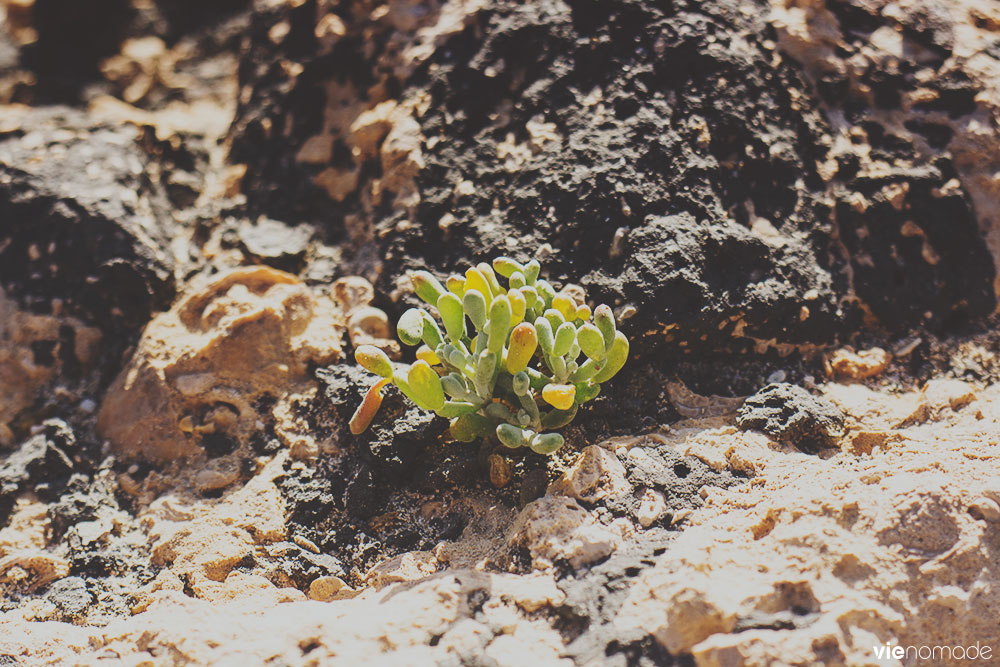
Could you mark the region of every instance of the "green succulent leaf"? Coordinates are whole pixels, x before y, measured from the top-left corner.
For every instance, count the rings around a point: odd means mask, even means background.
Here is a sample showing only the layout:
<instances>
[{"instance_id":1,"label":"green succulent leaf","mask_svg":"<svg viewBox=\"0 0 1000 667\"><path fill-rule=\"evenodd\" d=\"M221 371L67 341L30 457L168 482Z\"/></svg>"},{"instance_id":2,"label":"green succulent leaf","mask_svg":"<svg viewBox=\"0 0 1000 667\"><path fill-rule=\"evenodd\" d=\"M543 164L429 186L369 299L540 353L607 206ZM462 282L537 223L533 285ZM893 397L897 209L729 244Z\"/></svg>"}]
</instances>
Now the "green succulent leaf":
<instances>
[{"instance_id":1,"label":"green succulent leaf","mask_svg":"<svg viewBox=\"0 0 1000 667\"><path fill-rule=\"evenodd\" d=\"M539 300L538 294L534 287L526 286L519 289L519 290L525 300L526 308L529 310L535 310Z\"/></svg>"},{"instance_id":2,"label":"green succulent leaf","mask_svg":"<svg viewBox=\"0 0 1000 667\"><path fill-rule=\"evenodd\" d=\"M473 413L479 408L479 405L471 402L451 401L446 401L441 408L436 412L439 416L447 418L454 418Z\"/></svg>"},{"instance_id":3,"label":"green succulent leaf","mask_svg":"<svg viewBox=\"0 0 1000 667\"><path fill-rule=\"evenodd\" d=\"M506 295L500 295L494 299L490 307L489 336L487 349L490 353L499 354L503 349L510 327L512 312L510 301Z\"/></svg>"},{"instance_id":4,"label":"green succulent leaf","mask_svg":"<svg viewBox=\"0 0 1000 667\"><path fill-rule=\"evenodd\" d=\"M576 417L578 406L575 404L568 409L564 410L554 409L545 414L541 419L541 426L546 429L554 429L563 427L570 423Z\"/></svg>"},{"instance_id":5,"label":"green succulent leaf","mask_svg":"<svg viewBox=\"0 0 1000 667\"><path fill-rule=\"evenodd\" d=\"M477 268L486 280L491 292L494 297L504 294L505 290L501 287L494 271L490 264L483 262L477 264Z\"/></svg>"},{"instance_id":6,"label":"green succulent leaf","mask_svg":"<svg viewBox=\"0 0 1000 667\"><path fill-rule=\"evenodd\" d=\"M496 426L496 434L501 443L510 448L517 448L529 445L535 435L533 431L511 424L505 423Z\"/></svg>"},{"instance_id":7,"label":"green succulent leaf","mask_svg":"<svg viewBox=\"0 0 1000 667\"><path fill-rule=\"evenodd\" d=\"M560 326L565 323L565 319L560 312L553 308L549 308L544 311L544 316L549 322L554 332L557 331Z\"/></svg>"},{"instance_id":8,"label":"green succulent leaf","mask_svg":"<svg viewBox=\"0 0 1000 667\"><path fill-rule=\"evenodd\" d=\"M412 364L408 373L407 380L411 391L433 411L439 411L444 407L445 397L440 378L430 365L421 359Z\"/></svg>"},{"instance_id":9,"label":"green succulent leaf","mask_svg":"<svg viewBox=\"0 0 1000 667\"><path fill-rule=\"evenodd\" d=\"M411 279L417 296L430 305L435 306L441 295L445 293L445 289L437 279L433 275L426 271L416 271L411 274Z\"/></svg>"},{"instance_id":10,"label":"green succulent leaf","mask_svg":"<svg viewBox=\"0 0 1000 667\"><path fill-rule=\"evenodd\" d=\"M444 343L444 339L439 327L431 315L425 311L421 311L423 317L422 340L427 346L433 350Z\"/></svg>"},{"instance_id":11,"label":"green succulent leaf","mask_svg":"<svg viewBox=\"0 0 1000 667\"><path fill-rule=\"evenodd\" d=\"M457 275L451 275L446 280L446 287L449 292L454 294L460 298L464 295L465 287L465 281L464 277Z\"/></svg>"},{"instance_id":12,"label":"green succulent leaf","mask_svg":"<svg viewBox=\"0 0 1000 667\"><path fill-rule=\"evenodd\" d=\"M507 297L510 303L512 312L510 324L513 326L519 324L524 320L527 308L526 300L520 290L514 289L508 292Z\"/></svg>"},{"instance_id":13,"label":"green succulent leaf","mask_svg":"<svg viewBox=\"0 0 1000 667\"><path fill-rule=\"evenodd\" d=\"M484 352L479 355L477 360L474 379L474 384L477 393L482 399L486 400L492 397L493 382L493 378L496 366L497 355L492 353Z\"/></svg>"},{"instance_id":14,"label":"green succulent leaf","mask_svg":"<svg viewBox=\"0 0 1000 667\"><path fill-rule=\"evenodd\" d=\"M538 277L540 270L540 263L536 260L532 260L524 265L523 271L528 285L534 285Z\"/></svg>"},{"instance_id":15,"label":"green succulent leaf","mask_svg":"<svg viewBox=\"0 0 1000 667\"><path fill-rule=\"evenodd\" d=\"M552 327L549 321L545 317L541 316L534 321L534 327L537 333L538 343L541 348L543 353L547 356L552 355L554 343L554 336Z\"/></svg>"},{"instance_id":16,"label":"green succulent leaf","mask_svg":"<svg viewBox=\"0 0 1000 667\"><path fill-rule=\"evenodd\" d=\"M522 322L515 327L511 333L507 354L506 365L508 372L515 373L523 372L533 356L538 344L538 337L534 326L526 322Z\"/></svg>"},{"instance_id":17,"label":"green succulent leaf","mask_svg":"<svg viewBox=\"0 0 1000 667\"><path fill-rule=\"evenodd\" d=\"M441 378L442 387L446 394L459 401L466 401L469 397L468 387L462 377L456 373L451 373Z\"/></svg>"},{"instance_id":18,"label":"green succulent leaf","mask_svg":"<svg viewBox=\"0 0 1000 667\"><path fill-rule=\"evenodd\" d=\"M417 345L421 342L423 337L424 319L423 311L417 308L410 308L401 316L397 325L397 334L401 342L408 346L413 346Z\"/></svg>"},{"instance_id":19,"label":"green succulent leaf","mask_svg":"<svg viewBox=\"0 0 1000 667\"><path fill-rule=\"evenodd\" d=\"M516 421L516 418L511 410L503 404L498 402L490 402L485 406L484 411L486 416L503 422L512 423Z\"/></svg>"},{"instance_id":20,"label":"green succulent leaf","mask_svg":"<svg viewBox=\"0 0 1000 667\"><path fill-rule=\"evenodd\" d=\"M575 370L570 377L570 381L576 383L580 383L588 381L596 375L599 369L598 362L592 359L588 359Z\"/></svg>"},{"instance_id":21,"label":"green succulent leaf","mask_svg":"<svg viewBox=\"0 0 1000 667\"><path fill-rule=\"evenodd\" d=\"M552 354L561 357L567 355L576 338L577 329L571 322L565 322L558 327L555 333Z\"/></svg>"},{"instance_id":22,"label":"green succulent leaf","mask_svg":"<svg viewBox=\"0 0 1000 667\"><path fill-rule=\"evenodd\" d=\"M491 302L494 295L488 280L477 268L471 268L466 271L465 277L466 279L465 285L466 293L470 290L476 290L483 296L486 303L488 304Z\"/></svg>"},{"instance_id":23,"label":"green succulent leaf","mask_svg":"<svg viewBox=\"0 0 1000 667\"><path fill-rule=\"evenodd\" d=\"M629 350L629 344L627 339L619 330L615 335L613 342L607 354L607 358L605 364L597 374L593 376L593 381L597 383L602 383L612 378L623 366L627 358Z\"/></svg>"},{"instance_id":24,"label":"green succulent leaf","mask_svg":"<svg viewBox=\"0 0 1000 667\"><path fill-rule=\"evenodd\" d=\"M527 373L522 370L514 375L512 379L512 389L516 395L521 396L528 394L530 390L530 380Z\"/></svg>"},{"instance_id":25,"label":"green succulent leaf","mask_svg":"<svg viewBox=\"0 0 1000 667\"><path fill-rule=\"evenodd\" d=\"M577 330L577 341L584 354L590 359L597 361L603 360L606 354L606 344L602 333L596 326L590 323L586 323Z\"/></svg>"},{"instance_id":26,"label":"green succulent leaf","mask_svg":"<svg viewBox=\"0 0 1000 667\"><path fill-rule=\"evenodd\" d=\"M575 402L578 404L582 404L598 396L600 392L601 386L600 384L585 383L575 383L576 391Z\"/></svg>"},{"instance_id":27,"label":"green succulent leaf","mask_svg":"<svg viewBox=\"0 0 1000 667\"><path fill-rule=\"evenodd\" d=\"M496 422L476 413L468 413L453 420L450 425L450 433L455 440L462 442L471 442L479 438L487 437L495 432Z\"/></svg>"},{"instance_id":28,"label":"green succulent leaf","mask_svg":"<svg viewBox=\"0 0 1000 667\"><path fill-rule=\"evenodd\" d=\"M558 433L545 433L541 434L536 434L532 439L529 445L532 451L539 454L549 455L561 448L564 443L564 439L562 435Z\"/></svg>"},{"instance_id":29,"label":"green succulent leaf","mask_svg":"<svg viewBox=\"0 0 1000 667\"><path fill-rule=\"evenodd\" d=\"M486 300L482 292L474 288L467 288L463 297L463 304L464 310L478 331L483 331L487 316L487 305Z\"/></svg>"},{"instance_id":30,"label":"green succulent leaf","mask_svg":"<svg viewBox=\"0 0 1000 667\"><path fill-rule=\"evenodd\" d=\"M396 370L393 375L392 381L408 399L420 407L425 410L431 411L434 409L419 397L416 393L412 391L406 376L402 371Z\"/></svg>"},{"instance_id":31,"label":"green succulent leaf","mask_svg":"<svg viewBox=\"0 0 1000 667\"><path fill-rule=\"evenodd\" d=\"M493 267L497 273L504 277L509 278L516 272L522 272L523 268L521 264L508 257L502 256L494 259L493 262Z\"/></svg>"},{"instance_id":32,"label":"green succulent leaf","mask_svg":"<svg viewBox=\"0 0 1000 667\"><path fill-rule=\"evenodd\" d=\"M391 361L384 351L377 347L370 345L360 345L355 352L355 358L358 363L367 370L384 378L391 378L393 373L393 367Z\"/></svg>"},{"instance_id":33,"label":"green succulent leaf","mask_svg":"<svg viewBox=\"0 0 1000 667\"><path fill-rule=\"evenodd\" d=\"M546 309L550 307L554 298L556 293L552 285L545 280L537 280L534 285L540 297L544 302L544 306Z\"/></svg>"},{"instance_id":34,"label":"green succulent leaf","mask_svg":"<svg viewBox=\"0 0 1000 667\"><path fill-rule=\"evenodd\" d=\"M603 337L606 350L610 350L615 338L616 328L614 317L610 307L603 304L596 308L594 312L594 323L601 333Z\"/></svg>"},{"instance_id":35,"label":"green succulent leaf","mask_svg":"<svg viewBox=\"0 0 1000 667\"><path fill-rule=\"evenodd\" d=\"M461 340L465 335L465 312L462 300L456 294L449 292L440 297L437 304L437 308L444 324L449 339L454 340Z\"/></svg>"}]
</instances>

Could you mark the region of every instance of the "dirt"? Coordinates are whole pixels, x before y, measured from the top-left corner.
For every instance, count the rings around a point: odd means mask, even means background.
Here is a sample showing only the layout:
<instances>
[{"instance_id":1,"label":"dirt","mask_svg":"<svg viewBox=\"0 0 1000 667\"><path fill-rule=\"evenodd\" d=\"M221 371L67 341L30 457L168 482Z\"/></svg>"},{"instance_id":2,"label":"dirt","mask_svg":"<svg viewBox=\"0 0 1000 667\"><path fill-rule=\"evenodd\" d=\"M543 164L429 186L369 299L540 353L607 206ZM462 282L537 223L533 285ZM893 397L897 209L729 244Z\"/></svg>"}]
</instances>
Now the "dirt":
<instances>
[{"instance_id":1,"label":"dirt","mask_svg":"<svg viewBox=\"0 0 1000 667\"><path fill-rule=\"evenodd\" d=\"M327 664L351 660L416 664L829 665L878 664L870 647L886 644L1000 645L989 620L997 602L998 315L997 126L1000 111L1000 12L984 2L585 0L220 1L215 2L0 0L0 447L0 664ZM446 421L423 412L390 386L372 427L356 437L347 423L374 378L351 361L354 348L372 343L397 360L411 357L394 339L394 320L416 301L404 272L424 267L442 276L498 254L542 260L545 277L609 305L632 344L629 363L563 432L567 444L553 457L450 439Z\"/></svg>"}]
</instances>

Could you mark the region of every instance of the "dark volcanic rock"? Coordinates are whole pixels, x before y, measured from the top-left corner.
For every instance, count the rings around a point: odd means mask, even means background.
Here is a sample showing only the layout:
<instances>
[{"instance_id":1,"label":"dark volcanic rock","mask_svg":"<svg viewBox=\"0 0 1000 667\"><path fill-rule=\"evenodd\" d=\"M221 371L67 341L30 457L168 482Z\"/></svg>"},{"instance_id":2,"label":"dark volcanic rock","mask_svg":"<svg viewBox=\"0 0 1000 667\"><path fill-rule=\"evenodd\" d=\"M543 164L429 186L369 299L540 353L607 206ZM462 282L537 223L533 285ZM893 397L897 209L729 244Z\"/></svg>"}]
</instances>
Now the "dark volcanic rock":
<instances>
[{"instance_id":1,"label":"dark volcanic rock","mask_svg":"<svg viewBox=\"0 0 1000 667\"><path fill-rule=\"evenodd\" d=\"M813 451L825 447L833 446L844 431L844 416L838 408L828 401L815 397L801 387L785 383L774 383L763 388L745 401L738 414L737 425L744 430L760 430L781 442L793 445L805 451Z\"/></svg>"},{"instance_id":2,"label":"dark volcanic rock","mask_svg":"<svg viewBox=\"0 0 1000 667\"><path fill-rule=\"evenodd\" d=\"M322 106L335 103L320 90L321 81L335 81L360 87L382 80L404 100L413 95L430 95L426 111L416 113L411 133L436 140L418 144L423 167L414 175L419 204L391 207L386 194L381 205L366 211L371 183L399 180L390 157L359 162L358 191L330 214L334 229L356 217L371 219L374 243L386 259L380 285L388 294L401 271L423 265L444 271L503 252L524 260L548 242L550 275L582 281L595 297L637 309L623 326L632 336L669 334L703 345L744 350L756 339L795 343L826 341L846 323L835 296L847 287L838 277L830 224L817 200L823 184L814 171L822 122L803 91L800 104L790 104L788 91L804 87L790 67L776 67L755 32L763 29L726 2L678 3L667 9L634 2L494 3L467 19L471 27L444 40L422 63L364 62L368 39L350 29L327 57L320 42L287 39L281 47L254 32L240 77L255 95L242 105L233 128L234 159L249 162L255 178L273 181L254 185L253 204L309 213L323 209L309 181L317 170L292 158L321 129ZM281 56L303 64L304 73L293 81L266 65ZM312 31L308 11L281 10L293 33ZM261 134L291 114L292 139ZM336 135L328 167L347 169L335 146L360 139ZM389 40L405 42L408 31L379 25ZM772 239L760 234L760 218L776 230ZM807 316L800 309L808 292L811 299ZM274 22L276 8L258 10ZM288 194L270 196L278 185Z\"/></svg>"},{"instance_id":3,"label":"dark volcanic rock","mask_svg":"<svg viewBox=\"0 0 1000 667\"><path fill-rule=\"evenodd\" d=\"M135 13L130 0L98 0L82 3L71 0L35 0L32 9L32 26L37 34L37 40L25 46L21 60L36 74L41 98L48 101L54 100L68 102L77 98L82 88L97 77L101 60L115 54L126 35Z\"/></svg>"},{"instance_id":4,"label":"dark volcanic rock","mask_svg":"<svg viewBox=\"0 0 1000 667\"><path fill-rule=\"evenodd\" d=\"M174 294L173 261L165 225L169 218L165 196L150 172L151 158L138 147L139 130L128 125L101 125L70 109L53 108L32 111L19 118L15 128L0 138L0 279L10 294L32 310L50 312L56 299L71 313L107 331L118 325L133 328L145 323L152 311L166 305Z\"/></svg>"},{"instance_id":5,"label":"dark volcanic rock","mask_svg":"<svg viewBox=\"0 0 1000 667\"><path fill-rule=\"evenodd\" d=\"M67 452L71 452L75 444L75 435L62 420L52 419L44 423L42 432L28 439L6 457L0 464L0 526L4 525L14 504L17 494L23 491L32 490L44 500L52 500L74 470L74 463Z\"/></svg>"},{"instance_id":6,"label":"dark volcanic rock","mask_svg":"<svg viewBox=\"0 0 1000 667\"><path fill-rule=\"evenodd\" d=\"M916 153L873 124L868 137L871 161L887 160L894 168L877 177L843 154L831 154L834 131L824 115L838 100L803 78L794 62L776 55L763 14L736 0L652 2L575 0L522 3L493 0L445 30L437 26L438 10L417 1L376 17L349 5L327 11L317 2L288 7L258 2L239 74L244 93L231 131L233 160L249 164L246 186L251 208L279 217L314 220L333 238L349 240L352 268L376 275L383 294L392 294L402 271L425 266L443 273L502 252L523 259L540 252L553 279L582 282L593 297L634 313L622 323L640 357L662 342L661 352L749 352L830 341L858 330L867 307L887 329L900 330L922 324L946 327L992 311L993 267L965 192L953 183L951 158ZM959 99L975 91L952 76L937 97L950 113L965 113ZM911 16L915 39L946 50L948 38ZM880 100L911 80L911 74L867 82ZM864 119L853 101L834 115ZM280 40L269 32L275 23L289 26Z\"/></svg>"}]
</instances>

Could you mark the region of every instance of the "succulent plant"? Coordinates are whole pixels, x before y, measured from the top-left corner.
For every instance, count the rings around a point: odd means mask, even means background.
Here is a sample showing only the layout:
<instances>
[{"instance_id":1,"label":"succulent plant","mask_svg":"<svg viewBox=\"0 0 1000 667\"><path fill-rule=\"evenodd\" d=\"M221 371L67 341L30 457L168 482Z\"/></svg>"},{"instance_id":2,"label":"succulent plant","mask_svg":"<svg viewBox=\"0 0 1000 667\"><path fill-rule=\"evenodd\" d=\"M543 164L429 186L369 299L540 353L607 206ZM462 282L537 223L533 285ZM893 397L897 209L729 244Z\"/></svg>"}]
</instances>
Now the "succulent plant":
<instances>
[{"instance_id":1,"label":"succulent plant","mask_svg":"<svg viewBox=\"0 0 1000 667\"><path fill-rule=\"evenodd\" d=\"M394 364L381 349L366 344L358 347L354 356L360 365L379 376L350 420L351 431L357 435L367 428L381 404L381 390L391 382L416 405L451 420L450 433L457 440L467 442L494 435L509 448L528 447L539 454L551 454L563 446L563 435L551 432L572 422L580 405L598 396L601 384L612 378L624 365L630 347L627 339L616 327L613 313L606 304L593 310L539 277L540 265L535 259L523 265L507 257L498 257L491 265L483 262L459 275L451 275L443 286L431 273L422 270L410 274L416 295L437 310L441 324L426 310L412 307L401 316L396 330L402 344L418 347L414 364Z\"/></svg>"}]
</instances>

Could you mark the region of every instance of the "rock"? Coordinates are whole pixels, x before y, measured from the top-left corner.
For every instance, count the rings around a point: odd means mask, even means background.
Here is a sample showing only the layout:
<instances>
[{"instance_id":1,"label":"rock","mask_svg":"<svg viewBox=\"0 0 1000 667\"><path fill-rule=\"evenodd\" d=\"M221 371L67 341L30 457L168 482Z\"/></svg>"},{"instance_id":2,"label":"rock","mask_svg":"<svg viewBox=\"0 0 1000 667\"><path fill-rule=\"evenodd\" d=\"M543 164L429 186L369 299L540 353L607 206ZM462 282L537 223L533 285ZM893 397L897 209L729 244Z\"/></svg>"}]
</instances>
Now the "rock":
<instances>
[{"instance_id":1,"label":"rock","mask_svg":"<svg viewBox=\"0 0 1000 667\"><path fill-rule=\"evenodd\" d=\"M590 445L583 450L571 467L557 480L549 486L548 493L568 496L587 503L595 503L603 500L612 499L631 493L632 487L626 479L625 468L614 453L597 445Z\"/></svg>"},{"instance_id":2,"label":"rock","mask_svg":"<svg viewBox=\"0 0 1000 667\"><path fill-rule=\"evenodd\" d=\"M309 598L313 600L324 602L352 597L356 594L356 590L349 586L341 579L335 576L326 576L315 579L309 586Z\"/></svg>"},{"instance_id":3,"label":"rock","mask_svg":"<svg viewBox=\"0 0 1000 667\"><path fill-rule=\"evenodd\" d=\"M75 466L66 450L72 451L76 436L62 420L47 420L43 432L28 439L0 462L0 526L6 521L19 492L30 490L35 492L43 498L51 500L55 498L59 489L67 481Z\"/></svg>"},{"instance_id":4,"label":"rock","mask_svg":"<svg viewBox=\"0 0 1000 667\"><path fill-rule=\"evenodd\" d=\"M1000 523L1000 503L990 498L982 497L970 504L969 509L970 513L977 518L994 523Z\"/></svg>"},{"instance_id":5,"label":"rock","mask_svg":"<svg viewBox=\"0 0 1000 667\"><path fill-rule=\"evenodd\" d=\"M184 297L171 310L152 319L131 360L106 393L98 418L98 428L123 458L164 462L203 451L206 434L245 443L269 416L260 409L259 398L285 395L307 383L307 366L311 363L327 364L338 359L344 323L342 313L332 301L314 294L292 275L264 267L236 269L189 286Z\"/></svg>"},{"instance_id":6,"label":"rock","mask_svg":"<svg viewBox=\"0 0 1000 667\"><path fill-rule=\"evenodd\" d=\"M642 571L614 620L619 633L651 634L671 655L689 653L707 664L766 661L779 650L801 663L860 663L871 661L871 637L893 636L901 645L918 644L921 636L953 636L954 644L974 645L984 628L975 618L986 601L978 597L976 582L989 561L989 525L971 507L989 497L996 448L970 432L948 438L942 425L927 424L902 429L903 438L891 449L858 459L839 453L831 459L780 456L758 471L757 482L716 492L651 567ZM885 576L896 567L918 569L920 578ZM968 458L969 448L979 451L985 458ZM963 417L967 425L980 421L971 414ZM803 579L803 571L827 573ZM901 587L908 591L905 600L898 597Z\"/></svg>"},{"instance_id":7,"label":"rock","mask_svg":"<svg viewBox=\"0 0 1000 667\"><path fill-rule=\"evenodd\" d=\"M588 8L500 2L487 11L483 2L452 4L447 12L414 14L398 21L336 15L336 38L326 30L331 14L296 12L285 6L257 6L240 73L245 97L231 131L233 160L249 164L246 191L253 205L275 216L315 219L332 214L360 246L353 256L373 274L379 263L383 292L394 292L396 276L417 266L447 271L465 261L517 249L524 257L543 242L551 245L550 265L556 274L576 265L594 267L582 281L594 297L633 305L629 335L681 338L695 346L754 347L753 339L796 343L825 340L846 321L836 302L836 281L815 259L833 255L829 236L798 234L826 224L809 153L820 150L823 128L812 95L790 67L778 66L755 41L744 49L718 50L707 41L710 30L736 30L710 13L665 13L651 4L637 7L643 50L618 53L616 64L593 65L590 41L615 39L607 32L630 12L617 3L595 15ZM704 78L668 77L666 85L684 98L685 114L675 115L665 97L639 92L644 77L657 77L662 64L682 53L703 63L691 71L713 72ZM308 44L270 39L269 27L285 23L293 33L327 35ZM491 133L482 133L484 113L523 98ZM765 27L722 1L716 6L749 33ZM404 47L376 56L365 48L376 33ZM609 172L623 152L656 157ZM307 78L271 65L289 59L310 71ZM465 25L491 37L476 45L463 41ZM358 84L380 92L361 101L348 91ZM794 108L776 101L790 88L803 103ZM356 69L346 70L343 58L328 59L331 49L349 56ZM749 128L731 119L760 118L760 127ZM596 254L583 238L594 239L609 252ZM271 131L292 118L290 135ZM811 297L805 318L801 313L807 292ZM515 93L499 81L517 81Z\"/></svg>"},{"instance_id":8,"label":"rock","mask_svg":"<svg viewBox=\"0 0 1000 667\"><path fill-rule=\"evenodd\" d=\"M174 261L167 230L166 195L157 184L155 160L138 147L140 131L131 125L101 123L77 111L55 107L31 111L13 110L17 132L6 133L0 141L0 217L7 222L0 234L0 284L8 287L8 295L35 312L56 314L53 299L58 300L64 313L109 331L116 324L135 329L145 323L152 312L167 305L174 294ZM5 117L13 111L7 108L0 115Z\"/></svg>"},{"instance_id":9,"label":"rock","mask_svg":"<svg viewBox=\"0 0 1000 667\"><path fill-rule=\"evenodd\" d=\"M979 51L996 40L984 3L973 1L924 6L909 4L889 14L862 2L837 3L821 0L802 7L782 0L769 2L778 50L797 61L822 100L826 117L848 114L853 120L831 128L831 149L818 171L833 184L836 214L851 261L858 293L881 320L893 324L925 322L931 326L943 325L949 311L957 318L992 307L1000 278L992 268L1000 254L1000 229L993 214L1000 194L995 178L996 158L987 148L995 134L973 119L988 116L998 108L996 55ZM916 69L892 67L900 58L916 58L926 65ZM942 226L942 215L952 222Z\"/></svg>"},{"instance_id":10,"label":"rock","mask_svg":"<svg viewBox=\"0 0 1000 667\"><path fill-rule=\"evenodd\" d=\"M862 380L880 375L888 366L892 358L891 354L881 348L876 347L858 352L848 348L842 348L835 351L825 361L827 373L831 377L842 380Z\"/></svg>"},{"instance_id":11,"label":"rock","mask_svg":"<svg viewBox=\"0 0 1000 667\"><path fill-rule=\"evenodd\" d=\"M957 411L968 405L976 399L976 395L972 387L967 383L960 380L944 379L935 379L927 382L921 389L921 396L922 402L931 415L938 415L944 410Z\"/></svg>"},{"instance_id":12,"label":"rock","mask_svg":"<svg viewBox=\"0 0 1000 667\"><path fill-rule=\"evenodd\" d=\"M591 514L579 505L574 499L556 496L546 496L529 504L521 511L510 530L507 543L512 547L523 547L531 554L533 567L545 570L560 561L566 561L573 569L579 569L609 556L621 543L621 534L597 523Z\"/></svg>"},{"instance_id":13,"label":"rock","mask_svg":"<svg viewBox=\"0 0 1000 667\"><path fill-rule=\"evenodd\" d=\"M663 494L651 489L646 489L641 496L639 508L637 514L637 519L642 527L647 528L651 526L663 516L667 509L666 503Z\"/></svg>"},{"instance_id":14,"label":"rock","mask_svg":"<svg viewBox=\"0 0 1000 667\"><path fill-rule=\"evenodd\" d=\"M379 590L391 583L417 581L433 574L437 571L439 564L432 552L410 552L385 561L373 567L364 577L367 584Z\"/></svg>"},{"instance_id":15,"label":"rock","mask_svg":"<svg viewBox=\"0 0 1000 667\"><path fill-rule=\"evenodd\" d=\"M305 227L292 227L281 222L264 217L253 223L245 221L239 225L239 240L245 252L263 263L278 269L294 271L300 267L312 236L312 230Z\"/></svg>"},{"instance_id":16,"label":"rock","mask_svg":"<svg viewBox=\"0 0 1000 667\"><path fill-rule=\"evenodd\" d=\"M64 382L78 382L86 372L92 370L97 359L101 336L99 329L86 326L76 318L64 316L37 315L20 309L0 286L0 449L10 445L20 433L16 433L18 418L35 404L43 402L53 381L58 377Z\"/></svg>"},{"instance_id":17,"label":"rock","mask_svg":"<svg viewBox=\"0 0 1000 667\"><path fill-rule=\"evenodd\" d=\"M60 579L52 583L48 588L47 598L57 606L66 617L72 618L83 614L93 602L93 597L87 589L85 581L79 577L72 576Z\"/></svg>"},{"instance_id":18,"label":"rock","mask_svg":"<svg viewBox=\"0 0 1000 667\"><path fill-rule=\"evenodd\" d=\"M494 487L499 488L505 487L511 481L511 470L508 461L502 456L498 454L491 454L489 457L489 478Z\"/></svg>"},{"instance_id":19,"label":"rock","mask_svg":"<svg viewBox=\"0 0 1000 667\"><path fill-rule=\"evenodd\" d=\"M760 430L781 442L793 445L805 451L815 451L822 448L834 446L844 432L844 414L830 402L813 396L799 386L783 383L774 383L766 386L745 401L737 419L737 425L744 430Z\"/></svg>"}]
</instances>

